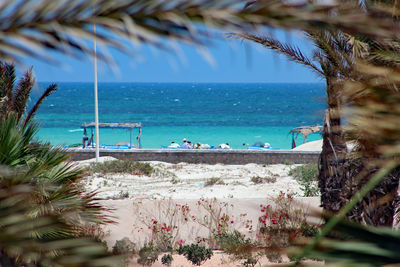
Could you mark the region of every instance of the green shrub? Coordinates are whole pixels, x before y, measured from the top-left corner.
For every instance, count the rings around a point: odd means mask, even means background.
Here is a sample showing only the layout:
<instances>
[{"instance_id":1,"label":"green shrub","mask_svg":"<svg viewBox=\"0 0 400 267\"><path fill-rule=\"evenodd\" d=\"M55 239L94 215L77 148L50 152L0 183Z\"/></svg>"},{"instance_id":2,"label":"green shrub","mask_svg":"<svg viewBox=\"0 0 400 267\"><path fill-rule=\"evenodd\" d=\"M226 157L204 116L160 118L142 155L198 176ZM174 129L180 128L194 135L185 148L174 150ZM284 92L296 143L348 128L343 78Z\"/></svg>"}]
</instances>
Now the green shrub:
<instances>
[{"instance_id":1,"label":"green shrub","mask_svg":"<svg viewBox=\"0 0 400 267\"><path fill-rule=\"evenodd\" d=\"M137 261L138 263L143 265L146 266L151 266L158 258L159 253L160 253L158 249L154 246L153 242L151 242L144 244L144 245L139 251L139 258Z\"/></svg>"},{"instance_id":2,"label":"green shrub","mask_svg":"<svg viewBox=\"0 0 400 267\"><path fill-rule=\"evenodd\" d=\"M206 248L197 244L193 244L189 245L181 246L178 249L178 254L182 255L182 254L190 261L195 265L196 265L200 266L202 263L208 259L210 259L213 254L212 250L210 248Z\"/></svg>"},{"instance_id":3,"label":"green shrub","mask_svg":"<svg viewBox=\"0 0 400 267\"><path fill-rule=\"evenodd\" d=\"M275 183L277 179L276 177L265 177L255 176L251 178L251 182L253 182L255 184L273 183Z\"/></svg>"},{"instance_id":4,"label":"green shrub","mask_svg":"<svg viewBox=\"0 0 400 267\"><path fill-rule=\"evenodd\" d=\"M249 257L241 264L245 267L254 267L258 262L258 260L252 257Z\"/></svg>"},{"instance_id":5,"label":"green shrub","mask_svg":"<svg viewBox=\"0 0 400 267\"><path fill-rule=\"evenodd\" d=\"M305 222L304 221L300 227L300 230L303 236L308 237L315 237L319 232L319 231L318 227L309 224Z\"/></svg>"},{"instance_id":6,"label":"green shrub","mask_svg":"<svg viewBox=\"0 0 400 267\"><path fill-rule=\"evenodd\" d=\"M314 196L318 196L320 192L318 187L317 185L318 167L316 163L311 163L299 166L298 166L290 170L289 175L294 177L299 183L302 186L301 189L303 192L303 196L307 197Z\"/></svg>"},{"instance_id":7,"label":"green shrub","mask_svg":"<svg viewBox=\"0 0 400 267\"><path fill-rule=\"evenodd\" d=\"M135 244L127 237L122 238L124 239L118 240L115 243L115 244L112 249L112 253L116 255L125 254L131 254L135 253Z\"/></svg>"},{"instance_id":8,"label":"green shrub","mask_svg":"<svg viewBox=\"0 0 400 267\"><path fill-rule=\"evenodd\" d=\"M245 236L236 230L234 230L233 233L224 233L216 234L215 237L218 246L225 252L233 255L237 258L243 259L251 257L251 253L252 249L256 246L248 237L246 240Z\"/></svg>"},{"instance_id":9,"label":"green shrub","mask_svg":"<svg viewBox=\"0 0 400 267\"><path fill-rule=\"evenodd\" d=\"M295 164L291 161L287 160L285 160L283 164L285 165L289 165L288 166Z\"/></svg>"},{"instance_id":10,"label":"green shrub","mask_svg":"<svg viewBox=\"0 0 400 267\"><path fill-rule=\"evenodd\" d=\"M301 188L300 188L303 192L303 196L306 197L319 196L320 192L319 188L316 181L312 181L304 182L300 181L299 183L301 186Z\"/></svg>"},{"instance_id":11,"label":"green shrub","mask_svg":"<svg viewBox=\"0 0 400 267\"><path fill-rule=\"evenodd\" d=\"M110 173L127 173L135 175L145 175L149 176L154 173L154 168L148 163L139 162L127 160L114 160L112 161L108 161L101 163L92 163L88 168L88 172L92 174L95 173L107 174Z\"/></svg>"},{"instance_id":12,"label":"green shrub","mask_svg":"<svg viewBox=\"0 0 400 267\"><path fill-rule=\"evenodd\" d=\"M165 254L161 259L162 264L167 265L165 266L170 266L173 260L173 258L171 254Z\"/></svg>"},{"instance_id":13,"label":"green shrub","mask_svg":"<svg viewBox=\"0 0 400 267\"><path fill-rule=\"evenodd\" d=\"M306 164L299 166L295 167L289 171L289 175L292 176L299 181L307 182L310 181L316 181L317 179L318 171L318 167L316 163L308 163L310 164Z\"/></svg>"},{"instance_id":14,"label":"green shrub","mask_svg":"<svg viewBox=\"0 0 400 267\"><path fill-rule=\"evenodd\" d=\"M205 186L212 186L216 184L219 185L225 185L224 181L221 178L215 177L208 179L207 180L204 185Z\"/></svg>"}]
</instances>

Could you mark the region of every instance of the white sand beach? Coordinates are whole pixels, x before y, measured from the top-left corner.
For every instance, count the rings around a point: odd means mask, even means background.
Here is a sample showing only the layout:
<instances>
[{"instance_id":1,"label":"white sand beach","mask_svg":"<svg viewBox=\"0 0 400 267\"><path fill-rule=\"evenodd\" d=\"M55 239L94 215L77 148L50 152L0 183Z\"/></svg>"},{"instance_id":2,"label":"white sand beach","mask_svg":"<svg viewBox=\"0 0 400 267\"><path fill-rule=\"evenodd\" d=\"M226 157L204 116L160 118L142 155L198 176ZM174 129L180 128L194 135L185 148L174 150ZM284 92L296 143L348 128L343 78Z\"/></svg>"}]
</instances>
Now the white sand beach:
<instances>
[{"instance_id":1,"label":"white sand beach","mask_svg":"<svg viewBox=\"0 0 400 267\"><path fill-rule=\"evenodd\" d=\"M148 162L158 171L150 177L126 174L105 174L107 175L96 174L88 177L84 180L87 190L98 190L99 197L107 199L117 199L121 198L140 199L181 199L218 198L233 198L237 199L246 198L264 198L278 195L281 191L301 196L302 194L299 183L294 179L288 175L290 169L297 165L286 165L282 164L270 165L249 164L243 165L224 165L220 164L214 165L181 163L175 164L160 162ZM79 162L79 166L84 166L89 164L94 161L93 159ZM116 160L110 157L102 157L100 161L111 160ZM256 183L251 180L258 180L265 180L265 183Z\"/></svg>"},{"instance_id":2,"label":"white sand beach","mask_svg":"<svg viewBox=\"0 0 400 267\"><path fill-rule=\"evenodd\" d=\"M98 196L106 200L100 201L105 207L113 209L112 214L116 223L105 225L104 230L107 234L105 238L110 248L114 245L116 241L128 237L138 249L153 238L150 228L153 220L171 225L176 225L179 230L174 230L174 240L184 240L184 244L196 243L196 238L210 236L210 229L199 223L191 217L204 218L210 215L207 209L208 204L222 209L233 221L231 227L244 233L251 238L255 237L256 231L248 231L245 221L255 229L260 215L260 205L274 205L273 198L278 196L281 192L294 194L296 202L306 213L319 208L319 197L304 198L298 182L288 174L291 168L299 165L286 165L282 164L270 165L249 164L243 165L221 165L191 164L185 163L173 164L161 162L149 162L156 171L152 176L142 176L126 174L95 174L84 179L84 185L88 191L98 190ZM242 262L233 260L230 256L224 253L216 251L214 256L202 266L239 266ZM182 256L174 255L174 261L172 266L193 266ZM190 210L189 221L181 216L173 215L183 205ZM92 159L76 163L80 166L86 166L96 160ZM267 267L271 264L265 256L259 261ZM133 257L128 266L140 266ZM100 162L116 159L109 157L101 157ZM162 266L160 259L151 266ZM209 201L206 205L199 205L200 200ZM253 181L264 179L266 183L254 183ZM217 182L208 185L212 179Z\"/></svg>"}]
</instances>

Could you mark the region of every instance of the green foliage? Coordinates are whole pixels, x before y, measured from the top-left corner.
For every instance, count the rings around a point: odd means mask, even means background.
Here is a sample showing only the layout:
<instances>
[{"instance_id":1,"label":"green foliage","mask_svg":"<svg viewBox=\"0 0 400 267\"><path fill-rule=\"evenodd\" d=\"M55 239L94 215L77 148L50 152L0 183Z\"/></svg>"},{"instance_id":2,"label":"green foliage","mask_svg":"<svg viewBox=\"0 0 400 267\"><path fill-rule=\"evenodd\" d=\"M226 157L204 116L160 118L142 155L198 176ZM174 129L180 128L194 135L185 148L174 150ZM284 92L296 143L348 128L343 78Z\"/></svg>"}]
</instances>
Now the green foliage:
<instances>
[{"instance_id":1,"label":"green foliage","mask_svg":"<svg viewBox=\"0 0 400 267\"><path fill-rule=\"evenodd\" d=\"M118 240L116 241L112 249L112 253L116 255L125 254L131 254L135 253L135 244L127 237L122 238L124 239Z\"/></svg>"},{"instance_id":2,"label":"green foliage","mask_svg":"<svg viewBox=\"0 0 400 267\"><path fill-rule=\"evenodd\" d=\"M300 182L301 188L300 188L303 192L303 196L306 197L320 196L320 192L319 187L318 187L316 182Z\"/></svg>"},{"instance_id":3,"label":"green foliage","mask_svg":"<svg viewBox=\"0 0 400 267\"><path fill-rule=\"evenodd\" d=\"M110 173L127 173L135 175L144 175L149 176L154 173L154 168L148 163L139 162L127 160L114 160L112 161L108 161L101 163L92 163L88 168L88 172L92 174L95 173L107 174Z\"/></svg>"},{"instance_id":4,"label":"green foliage","mask_svg":"<svg viewBox=\"0 0 400 267\"><path fill-rule=\"evenodd\" d=\"M295 164L291 161L287 160L285 160L283 164L289 166L293 165Z\"/></svg>"},{"instance_id":5,"label":"green foliage","mask_svg":"<svg viewBox=\"0 0 400 267\"><path fill-rule=\"evenodd\" d=\"M197 244L192 244L190 245L180 246L177 251L181 256L182 254L190 261L195 265L196 265L200 266L202 263L208 259L210 259L213 254L212 250L209 248L204 247Z\"/></svg>"},{"instance_id":6,"label":"green foliage","mask_svg":"<svg viewBox=\"0 0 400 267\"><path fill-rule=\"evenodd\" d=\"M69 158L61 149L53 147L47 144L33 143L32 140L37 128L35 124L28 124L24 127L15 115L11 114L0 119L0 186L0 190L10 193L0 195L5 198L1 202L4 217L0 217L0 231L8 234L0 236L0 250L9 257L11 261L18 261L20 265L40 264L54 266L64 261L64 265L75 264L90 265L96 258L100 259L104 258L104 265L108 262L106 249L100 239L95 238L102 236L87 230L87 225L109 222L109 217L104 215L105 209L98 203L94 193L86 193L76 185L82 174L80 169L75 168L65 160ZM15 218L15 224L10 222L10 218ZM14 229L8 228L14 225ZM10 244L7 240L13 240Z\"/></svg>"},{"instance_id":7,"label":"green foliage","mask_svg":"<svg viewBox=\"0 0 400 267\"><path fill-rule=\"evenodd\" d=\"M319 228L314 225L308 224L310 223L303 222L300 227L300 230L303 236L306 237L315 237L319 232Z\"/></svg>"},{"instance_id":8,"label":"green foliage","mask_svg":"<svg viewBox=\"0 0 400 267\"><path fill-rule=\"evenodd\" d=\"M269 177L265 177L255 176L251 178L251 182L253 182L255 184L274 183L275 183L277 179L275 176Z\"/></svg>"},{"instance_id":9,"label":"green foliage","mask_svg":"<svg viewBox=\"0 0 400 267\"><path fill-rule=\"evenodd\" d=\"M295 167L289 171L289 175L300 181L308 182L309 181L316 181L317 179L318 171L318 167L316 163L308 163L310 164L306 164Z\"/></svg>"},{"instance_id":10,"label":"green foliage","mask_svg":"<svg viewBox=\"0 0 400 267\"><path fill-rule=\"evenodd\" d=\"M214 178L207 179L204 185L205 186L212 186L217 184L218 185L225 185L224 181L220 178L216 177L212 177Z\"/></svg>"},{"instance_id":11,"label":"green foliage","mask_svg":"<svg viewBox=\"0 0 400 267\"><path fill-rule=\"evenodd\" d=\"M299 183L302 187L301 188L305 197L318 196L320 192L318 187L317 185L318 167L316 163L310 163L304 165L298 166L294 168L289 171L289 175L290 175L297 179Z\"/></svg>"},{"instance_id":12,"label":"green foliage","mask_svg":"<svg viewBox=\"0 0 400 267\"><path fill-rule=\"evenodd\" d=\"M220 233L215 235L215 239L219 247L225 252L229 254L233 254L237 258L246 258L251 257L251 250L257 245L252 242L250 238L245 238L245 236L236 230L232 233Z\"/></svg>"},{"instance_id":13,"label":"green foliage","mask_svg":"<svg viewBox=\"0 0 400 267\"><path fill-rule=\"evenodd\" d=\"M144 245L139 251L139 257L137 261L138 263L143 265L146 266L150 266L157 260L160 253L159 249L154 246L153 242L151 242L144 244Z\"/></svg>"},{"instance_id":14,"label":"green foliage","mask_svg":"<svg viewBox=\"0 0 400 267\"><path fill-rule=\"evenodd\" d=\"M170 266L173 260L173 258L171 254L165 254L161 259L162 264L167 265L165 266Z\"/></svg>"},{"instance_id":15,"label":"green foliage","mask_svg":"<svg viewBox=\"0 0 400 267\"><path fill-rule=\"evenodd\" d=\"M254 258L250 257L245 260L247 261L245 261L241 264L245 267L254 267L258 262L258 260Z\"/></svg>"}]
</instances>

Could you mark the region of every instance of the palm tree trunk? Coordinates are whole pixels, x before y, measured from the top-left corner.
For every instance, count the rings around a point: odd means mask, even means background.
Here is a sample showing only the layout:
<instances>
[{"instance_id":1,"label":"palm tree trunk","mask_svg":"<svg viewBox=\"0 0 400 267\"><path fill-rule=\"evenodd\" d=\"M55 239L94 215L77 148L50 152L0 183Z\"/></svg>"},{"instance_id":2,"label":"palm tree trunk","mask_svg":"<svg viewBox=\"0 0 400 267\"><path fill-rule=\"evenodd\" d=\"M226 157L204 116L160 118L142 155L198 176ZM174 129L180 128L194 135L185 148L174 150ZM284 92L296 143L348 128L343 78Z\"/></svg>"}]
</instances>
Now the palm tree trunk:
<instances>
[{"instance_id":1,"label":"palm tree trunk","mask_svg":"<svg viewBox=\"0 0 400 267\"><path fill-rule=\"evenodd\" d=\"M346 162L346 158L347 150L341 126L341 120L339 111L340 101L337 93L339 88L338 84L327 78L326 80L328 103L328 108L325 114L324 125L322 150L319 162L319 172L318 181L321 194L321 205L326 213L337 213L347 200L343 198L342 190L344 189L347 176L344 168L343 167Z\"/></svg>"},{"instance_id":2,"label":"palm tree trunk","mask_svg":"<svg viewBox=\"0 0 400 267\"><path fill-rule=\"evenodd\" d=\"M370 225L392 227L394 220L396 208L400 204L398 191L400 174L400 168L397 168L388 175L372 190L351 210L347 216L351 220ZM359 173L365 170L365 162L371 161L376 159L372 158L367 160L358 158L349 160L348 168L348 175L349 179L347 188L348 200L368 182L371 177L376 173L377 169L370 170L360 178L358 176Z\"/></svg>"},{"instance_id":3,"label":"palm tree trunk","mask_svg":"<svg viewBox=\"0 0 400 267\"><path fill-rule=\"evenodd\" d=\"M347 149L341 126L340 112L338 108L341 104L337 93L340 85L327 78L328 109L325 114L323 138L323 145L319 163L319 172L318 181L321 194L321 205L326 213L336 214L354 195L359 190L363 187L377 170L375 169L370 170L360 178L358 177L359 173L365 170L366 162L376 160L373 158L350 158L347 153ZM351 220L375 226L386 226L391 227L393 223L397 203L400 203L398 192L400 173L400 167L391 173L359 202L356 206L347 216Z\"/></svg>"}]
</instances>

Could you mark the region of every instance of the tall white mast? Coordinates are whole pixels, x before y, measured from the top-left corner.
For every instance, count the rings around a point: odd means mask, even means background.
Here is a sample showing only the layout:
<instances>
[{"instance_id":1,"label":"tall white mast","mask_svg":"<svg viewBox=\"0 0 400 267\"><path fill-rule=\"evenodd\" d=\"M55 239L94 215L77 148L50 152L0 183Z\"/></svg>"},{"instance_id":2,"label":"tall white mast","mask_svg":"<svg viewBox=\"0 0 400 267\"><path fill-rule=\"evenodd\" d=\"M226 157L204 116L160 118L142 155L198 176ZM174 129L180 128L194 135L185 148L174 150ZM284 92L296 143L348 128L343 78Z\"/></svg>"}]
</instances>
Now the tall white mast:
<instances>
[{"instance_id":1,"label":"tall white mast","mask_svg":"<svg viewBox=\"0 0 400 267\"><path fill-rule=\"evenodd\" d=\"M96 42L96 37L94 40L94 87L95 107L95 125L96 145L96 162L100 161L99 160L99 143L100 145L99 138L99 126L98 107L98 95L97 76L97 61ZM94 34L96 34L96 26L94 23Z\"/></svg>"}]
</instances>

